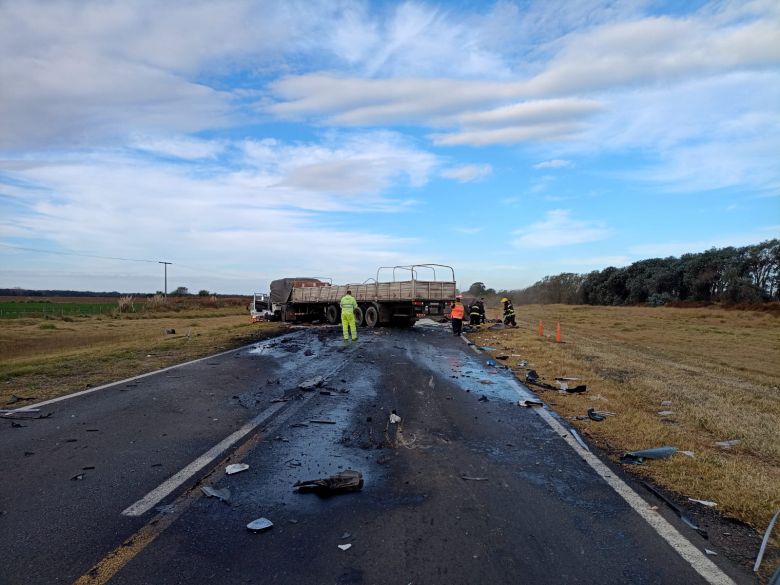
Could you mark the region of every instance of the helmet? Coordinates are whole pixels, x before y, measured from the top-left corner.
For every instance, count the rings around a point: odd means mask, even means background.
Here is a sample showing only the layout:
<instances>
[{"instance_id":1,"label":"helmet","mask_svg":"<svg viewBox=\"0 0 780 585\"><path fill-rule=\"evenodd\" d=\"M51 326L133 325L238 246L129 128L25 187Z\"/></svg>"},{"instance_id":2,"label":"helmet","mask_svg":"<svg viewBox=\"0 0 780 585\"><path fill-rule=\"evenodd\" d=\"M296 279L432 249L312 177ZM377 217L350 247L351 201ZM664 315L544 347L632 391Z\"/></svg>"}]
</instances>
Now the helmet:
<instances>
[{"instance_id":1,"label":"helmet","mask_svg":"<svg viewBox=\"0 0 780 585\"><path fill-rule=\"evenodd\" d=\"M504 297L502 298L501 298L500 302L508 302L509 300L508 298Z\"/></svg>"}]
</instances>

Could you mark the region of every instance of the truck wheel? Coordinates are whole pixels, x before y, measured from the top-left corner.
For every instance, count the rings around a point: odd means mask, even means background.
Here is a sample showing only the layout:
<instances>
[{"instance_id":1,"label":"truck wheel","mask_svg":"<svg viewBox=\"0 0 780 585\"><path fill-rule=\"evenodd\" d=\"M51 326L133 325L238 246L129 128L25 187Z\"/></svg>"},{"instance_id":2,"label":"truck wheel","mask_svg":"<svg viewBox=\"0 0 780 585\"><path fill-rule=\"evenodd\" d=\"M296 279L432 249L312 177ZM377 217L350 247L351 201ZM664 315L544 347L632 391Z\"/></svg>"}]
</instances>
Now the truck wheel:
<instances>
[{"instance_id":1,"label":"truck wheel","mask_svg":"<svg viewBox=\"0 0 780 585\"><path fill-rule=\"evenodd\" d=\"M339 308L335 305L329 305L326 310L326 320L329 324L333 325L337 323L339 318Z\"/></svg>"},{"instance_id":2,"label":"truck wheel","mask_svg":"<svg viewBox=\"0 0 780 585\"><path fill-rule=\"evenodd\" d=\"M356 327L359 327L363 325L363 317L364 319L363 310L359 307L355 307L354 311L355 323Z\"/></svg>"},{"instance_id":3,"label":"truck wheel","mask_svg":"<svg viewBox=\"0 0 780 585\"><path fill-rule=\"evenodd\" d=\"M366 327L374 327L377 325L379 318L379 312L376 306L370 304L365 310L364 314L365 322Z\"/></svg>"}]
</instances>

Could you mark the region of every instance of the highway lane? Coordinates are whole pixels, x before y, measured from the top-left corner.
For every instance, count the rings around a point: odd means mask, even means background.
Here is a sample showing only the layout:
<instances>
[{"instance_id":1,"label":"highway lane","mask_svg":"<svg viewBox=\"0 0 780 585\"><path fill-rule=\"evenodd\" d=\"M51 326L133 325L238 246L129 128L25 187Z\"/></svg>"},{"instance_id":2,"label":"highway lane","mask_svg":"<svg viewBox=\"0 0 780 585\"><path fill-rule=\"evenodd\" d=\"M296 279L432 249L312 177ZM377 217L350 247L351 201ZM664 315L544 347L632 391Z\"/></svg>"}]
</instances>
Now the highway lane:
<instances>
[{"instance_id":1,"label":"highway lane","mask_svg":"<svg viewBox=\"0 0 780 585\"><path fill-rule=\"evenodd\" d=\"M335 328L297 329L284 337L51 406L52 418L22 422L26 427L2 427L0 540L7 560L0 569L3 583L70 583L83 576L82 582L139 583L707 583L538 414L515 405L524 389L504 371L495 371L444 328L418 326L410 330L366 330L356 346L344 346ZM228 477L212 462L139 516L121 514L239 428L278 407L226 455L249 464L250 470ZM328 498L296 493L291 487L297 480L323 476L348 468L360 470L366 479L362 492ZM229 504L201 496L199 481L232 492ZM276 525L261 535L246 531L246 523L263 515ZM318 375L328 378L323 387L307 392L297 389L301 382ZM738 582L751 582L749 576L726 564L723 569ZM403 419L399 425L388 422L393 409ZM695 534L684 534L702 548ZM337 545L352 544L345 552Z\"/></svg>"}]
</instances>

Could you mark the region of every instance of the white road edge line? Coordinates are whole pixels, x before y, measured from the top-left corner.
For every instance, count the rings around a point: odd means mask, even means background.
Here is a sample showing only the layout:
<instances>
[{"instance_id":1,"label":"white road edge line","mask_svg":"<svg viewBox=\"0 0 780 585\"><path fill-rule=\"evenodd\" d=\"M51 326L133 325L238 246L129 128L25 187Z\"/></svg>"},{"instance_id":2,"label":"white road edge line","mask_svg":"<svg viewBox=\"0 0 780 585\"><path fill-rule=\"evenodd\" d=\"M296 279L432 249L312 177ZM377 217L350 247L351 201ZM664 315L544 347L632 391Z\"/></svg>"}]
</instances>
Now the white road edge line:
<instances>
[{"instance_id":1,"label":"white road edge line","mask_svg":"<svg viewBox=\"0 0 780 585\"><path fill-rule=\"evenodd\" d=\"M602 479L621 497L698 573L711 585L734 585L734 581L729 577L702 552L697 548L621 479L615 476L611 470L591 452L580 446L568 430L543 407L533 409L577 454L581 456ZM515 389L522 398L524 394L513 375ZM470 343L466 336L461 336L465 342Z\"/></svg>"},{"instance_id":2,"label":"white road edge line","mask_svg":"<svg viewBox=\"0 0 780 585\"><path fill-rule=\"evenodd\" d=\"M37 408L69 399L85 395L119 385L124 384L157 374L203 361L232 353L246 349L255 345L260 342L255 342L248 345L188 361L121 380L109 383L41 402L24 406L8 412L10 414L16 412L22 413L30 409Z\"/></svg>"},{"instance_id":3,"label":"white road edge line","mask_svg":"<svg viewBox=\"0 0 780 585\"><path fill-rule=\"evenodd\" d=\"M142 498L124 510L121 515L136 517L146 513L195 474L217 458L225 451L255 429L282 408L287 403L278 403L271 406L256 417L248 422L239 429L224 439Z\"/></svg>"}]
</instances>

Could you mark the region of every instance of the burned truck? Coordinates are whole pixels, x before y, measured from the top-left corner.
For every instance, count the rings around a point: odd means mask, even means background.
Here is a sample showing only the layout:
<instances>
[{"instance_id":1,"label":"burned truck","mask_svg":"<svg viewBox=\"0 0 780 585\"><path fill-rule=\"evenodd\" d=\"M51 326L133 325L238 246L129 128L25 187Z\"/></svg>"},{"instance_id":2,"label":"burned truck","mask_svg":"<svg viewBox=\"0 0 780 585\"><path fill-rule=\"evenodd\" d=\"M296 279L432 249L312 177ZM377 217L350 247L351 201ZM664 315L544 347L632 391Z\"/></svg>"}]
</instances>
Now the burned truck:
<instances>
[{"instance_id":1,"label":"burned truck","mask_svg":"<svg viewBox=\"0 0 780 585\"><path fill-rule=\"evenodd\" d=\"M418 264L405 266L379 267L376 277L359 284L333 285L330 279L305 277L301 278L283 278L272 282L270 288L270 298L275 317L286 322L318 321L335 324L340 322L340 300L349 289L359 304L354 316L357 326L374 327L380 325L412 326L419 318L430 315L444 315L457 291L453 267L437 264ZM417 274L421 271L432 280L421 280ZM389 278L392 273L392 280L381 281L381 277Z\"/></svg>"}]
</instances>

